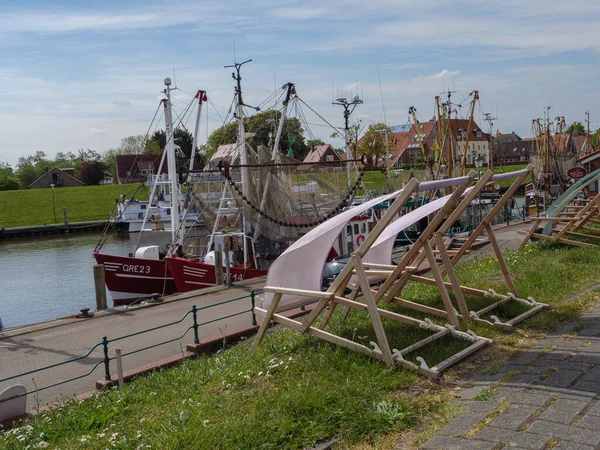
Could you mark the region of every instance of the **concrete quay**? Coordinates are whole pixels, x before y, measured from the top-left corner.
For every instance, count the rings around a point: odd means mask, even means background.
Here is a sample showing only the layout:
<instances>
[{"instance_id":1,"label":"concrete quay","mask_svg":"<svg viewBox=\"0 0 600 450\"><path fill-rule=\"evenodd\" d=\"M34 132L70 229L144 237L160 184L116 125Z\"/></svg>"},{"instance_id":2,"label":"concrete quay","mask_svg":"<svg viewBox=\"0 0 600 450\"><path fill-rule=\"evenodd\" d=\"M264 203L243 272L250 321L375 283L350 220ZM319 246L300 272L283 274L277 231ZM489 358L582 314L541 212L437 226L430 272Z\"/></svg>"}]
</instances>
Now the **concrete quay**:
<instances>
[{"instance_id":1,"label":"concrete quay","mask_svg":"<svg viewBox=\"0 0 600 450\"><path fill-rule=\"evenodd\" d=\"M74 318L62 319L0 333L0 379L62 362L85 355L106 336L109 340L178 321L195 305L199 308L250 295L251 290L260 290L264 284L264 278L258 278L246 283L236 283L231 289L221 286L165 297L165 301L157 304L96 312L92 318ZM99 345L88 357L74 362L0 383L0 392L11 385L23 384L29 391L89 373L95 364L100 363L92 373L83 378L29 395L27 404L28 410L35 410L48 404L95 390L95 381L104 379L103 348ZM249 311L224 320L219 318L252 309L250 297L241 300L198 311L198 323L215 321L199 328L200 341L214 340L221 341L227 334L252 327L252 316ZM180 357L190 357L185 347L194 342L193 330L189 330L183 339L123 357L123 370L131 372L143 367L147 368L158 361ZM135 336L109 344L109 357L114 357L116 348L120 348L123 354L181 336L194 324L191 313L182 323ZM111 360L110 367L112 377L116 376L116 364Z\"/></svg>"}]
</instances>

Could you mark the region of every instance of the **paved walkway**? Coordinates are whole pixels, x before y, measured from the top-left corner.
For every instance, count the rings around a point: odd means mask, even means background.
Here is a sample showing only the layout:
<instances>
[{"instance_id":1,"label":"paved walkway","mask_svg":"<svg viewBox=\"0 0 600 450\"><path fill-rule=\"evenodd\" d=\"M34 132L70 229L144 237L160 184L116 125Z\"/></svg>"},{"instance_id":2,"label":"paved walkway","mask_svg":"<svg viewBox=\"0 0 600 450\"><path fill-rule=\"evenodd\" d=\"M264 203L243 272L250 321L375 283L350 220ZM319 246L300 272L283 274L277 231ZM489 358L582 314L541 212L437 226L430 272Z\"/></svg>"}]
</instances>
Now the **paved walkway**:
<instances>
[{"instance_id":1,"label":"paved walkway","mask_svg":"<svg viewBox=\"0 0 600 450\"><path fill-rule=\"evenodd\" d=\"M600 304L580 317L578 321L550 334L509 361L497 374L472 376L473 385L463 391L460 404L465 410L447 424L432 438L419 448L426 449L489 449L512 448L535 449L555 448L590 450L600 448ZM494 391L493 396L483 401L474 400L490 390Z\"/></svg>"},{"instance_id":2,"label":"paved walkway","mask_svg":"<svg viewBox=\"0 0 600 450\"><path fill-rule=\"evenodd\" d=\"M92 319L65 319L0 333L0 380L11 376L85 355L95 345L101 342L103 336L112 339L178 321L195 305L199 308L232 299L249 295L251 289L261 289L265 279L260 278L245 284L230 288L211 288L196 292L171 296L169 300L151 307L131 309L117 313L97 313ZM222 336L226 332L250 326L252 318L249 312L222 320L217 319L251 309L251 302L249 297L239 301L201 310L198 314L198 323L215 321L199 328L200 339ZM29 391L88 373L99 362L103 361L103 351L101 345L84 359L47 370L0 383L0 392L8 386L23 384ZM94 390L96 380L104 379L104 367L102 362L89 376L28 396L28 409L34 409L70 396L82 394ZM182 336L193 323L191 313L182 323L109 344L109 356L114 357L115 348L120 348L123 354ZM193 344L193 333L190 329L181 340L123 357L123 370L126 371L180 354L185 350L186 344ZM111 364L111 375L115 374L116 368L114 360Z\"/></svg>"},{"instance_id":3,"label":"paved walkway","mask_svg":"<svg viewBox=\"0 0 600 450\"><path fill-rule=\"evenodd\" d=\"M531 347L524 349L494 374L472 376L470 386L462 391L459 404L464 410L419 448L423 449L499 449L503 448L596 450L600 448L600 304L575 321L555 332L551 333ZM503 234L502 243L503 248L514 248L520 237Z\"/></svg>"}]
</instances>

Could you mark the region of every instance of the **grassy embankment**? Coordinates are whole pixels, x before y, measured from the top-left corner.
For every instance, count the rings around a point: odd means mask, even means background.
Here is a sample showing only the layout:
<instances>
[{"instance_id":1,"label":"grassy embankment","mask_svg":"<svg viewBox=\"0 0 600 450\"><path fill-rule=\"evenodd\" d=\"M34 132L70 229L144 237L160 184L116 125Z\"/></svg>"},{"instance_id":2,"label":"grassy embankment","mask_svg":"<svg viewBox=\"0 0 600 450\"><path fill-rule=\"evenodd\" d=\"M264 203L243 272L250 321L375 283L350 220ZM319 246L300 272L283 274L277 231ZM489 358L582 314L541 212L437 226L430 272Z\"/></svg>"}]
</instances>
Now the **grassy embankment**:
<instances>
[{"instance_id":1,"label":"grassy embankment","mask_svg":"<svg viewBox=\"0 0 600 450\"><path fill-rule=\"evenodd\" d=\"M0 192L0 220L5 228L50 224L63 222L62 208L67 208L68 222L79 222L99 220L107 220L115 204L115 200L120 194L129 192L136 188L138 184L126 185L117 185L89 186L63 188L55 188L54 196L56 216L56 223L54 219L52 189L32 189ZM138 199L148 198L148 189L143 185L136 195Z\"/></svg>"},{"instance_id":2,"label":"grassy embankment","mask_svg":"<svg viewBox=\"0 0 600 450\"><path fill-rule=\"evenodd\" d=\"M543 311L508 333L486 326L467 326L479 334L494 339L494 344L478 354L476 359L451 370L441 384L424 379L411 371L391 369L365 356L283 328L276 328L270 331L254 356L248 355L249 341L212 356L203 356L174 368L138 378L120 390L109 390L80 403L65 400L65 407L40 414L34 419L0 436L0 448L21 449L45 446L62 449L147 448L163 449L306 448L333 437L340 438L339 448L390 448L400 436L424 422L429 424L429 433L457 412L450 384L466 370L494 373L505 358L521 346L522 342L571 320L599 298L599 290L568 301L570 296L600 282L600 251L589 249L531 245L521 252L507 251L506 257L520 295L551 304L552 310ZM490 257L479 257L457 266L461 283L505 293L497 261ZM335 315L331 326L339 333L358 342L376 340L365 314L354 311L344 323ZM424 331L383 319L392 347L401 348L424 335ZM431 366L462 346L461 342L448 341L424 347L410 357L423 356ZM411 283L403 293L404 298L432 305L441 305L436 288ZM488 300L468 298L470 309L476 309ZM520 312L511 307L498 315L503 316ZM396 311L407 311L394 305L381 305Z\"/></svg>"},{"instance_id":3,"label":"grassy embankment","mask_svg":"<svg viewBox=\"0 0 600 450\"><path fill-rule=\"evenodd\" d=\"M81 222L108 219L110 214L113 209L115 200L120 194L129 192L137 188L138 184L124 185L87 186L68 188L55 188L54 195L55 199L56 223L54 217L51 189L32 189L0 192L0 220L6 228L57 223L62 223L62 208L67 208L69 222ZM367 189L372 190L381 190L386 182L384 174L377 170L366 172L363 180ZM407 181L411 171L404 171L390 181L390 187L397 189L401 188L402 182ZM147 199L148 193L147 187L143 186L136 195L137 200ZM510 171L522 169L524 166L510 166L504 169ZM422 172L417 170L412 172L418 179ZM494 169L497 173L503 171L501 167ZM358 195L364 194L361 188Z\"/></svg>"}]
</instances>

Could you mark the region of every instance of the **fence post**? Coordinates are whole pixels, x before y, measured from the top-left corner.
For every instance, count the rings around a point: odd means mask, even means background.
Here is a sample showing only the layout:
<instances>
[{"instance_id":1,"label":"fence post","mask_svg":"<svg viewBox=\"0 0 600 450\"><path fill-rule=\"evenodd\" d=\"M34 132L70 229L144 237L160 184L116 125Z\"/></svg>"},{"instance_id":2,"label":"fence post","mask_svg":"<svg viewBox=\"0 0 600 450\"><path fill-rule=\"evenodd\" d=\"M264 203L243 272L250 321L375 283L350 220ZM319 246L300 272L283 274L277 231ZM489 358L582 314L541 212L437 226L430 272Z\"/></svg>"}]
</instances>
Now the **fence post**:
<instances>
[{"instance_id":1,"label":"fence post","mask_svg":"<svg viewBox=\"0 0 600 450\"><path fill-rule=\"evenodd\" d=\"M109 366L110 360L108 354L108 341L106 336L105 335L102 339L102 343L104 352L104 356L105 376L105 380L109 381L111 379Z\"/></svg>"},{"instance_id":2,"label":"fence post","mask_svg":"<svg viewBox=\"0 0 600 450\"><path fill-rule=\"evenodd\" d=\"M192 310L193 320L194 340L194 344L199 344L198 328L197 315L197 310L196 305L193 305Z\"/></svg>"},{"instance_id":3,"label":"fence post","mask_svg":"<svg viewBox=\"0 0 600 450\"><path fill-rule=\"evenodd\" d=\"M255 305L255 294L254 290L251 290L250 296L251 298L251 304L252 308L251 312L252 316L252 325L255 326L257 325L256 316L254 311Z\"/></svg>"}]
</instances>

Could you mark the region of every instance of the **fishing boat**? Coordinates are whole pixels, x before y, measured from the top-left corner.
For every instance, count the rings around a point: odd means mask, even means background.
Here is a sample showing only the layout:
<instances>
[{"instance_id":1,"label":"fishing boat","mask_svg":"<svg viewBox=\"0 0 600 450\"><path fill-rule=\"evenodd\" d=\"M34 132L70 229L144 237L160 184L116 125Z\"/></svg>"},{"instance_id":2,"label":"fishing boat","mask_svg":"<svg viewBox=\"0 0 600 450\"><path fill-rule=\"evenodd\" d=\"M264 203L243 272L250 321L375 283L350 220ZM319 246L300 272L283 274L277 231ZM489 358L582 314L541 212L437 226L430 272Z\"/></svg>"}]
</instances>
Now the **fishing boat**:
<instances>
[{"instance_id":1,"label":"fishing boat","mask_svg":"<svg viewBox=\"0 0 600 450\"><path fill-rule=\"evenodd\" d=\"M173 206L173 202L171 198L170 183L168 174L156 174L152 173L147 175L147 179L145 184L150 192L156 186L154 190L155 193L150 200L138 200L134 198L124 199L120 199L116 204L116 210L109 220L113 223L116 231L129 233L140 232L149 225L153 231L156 231L168 229L171 223L171 214ZM190 228L202 223L197 211L192 206L182 218L183 227ZM185 202L185 198L180 198L179 203ZM149 221L146 217L146 211L149 211Z\"/></svg>"},{"instance_id":2,"label":"fishing boat","mask_svg":"<svg viewBox=\"0 0 600 450\"><path fill-rule=\"evenodd\" d=\"M127 256L113 255L102 252L102 246L106 240L108 233L104 232L93 254L98 264L104 265L105 283L111 295L115 306L130 304L148 297L170 295L178 290L164 258L164 253L159 245L137 246L135 251ZM159 175L166 159L167 169L166 176L158 175L152 184L149 201L145 204L151 206L162 192L163 201L169 201L168 216L170 220L170 228L156 220L152 226L152 207L145 207L141 230L149 230L170 232L170 243L181 244L183 237L182 219L187 218L188 208L186 202L182 198L177 177L171 103L171 79L165 78L165 98L161 100L164 109L166 133L166 143L158 171ZM206 100L206 92L198 91L196 98L198 102L198 117L192 152L196 149L197 132L202 103ZM191 166L193 168L194 155L192 153Z\"/></svg>"}]
</instances>

